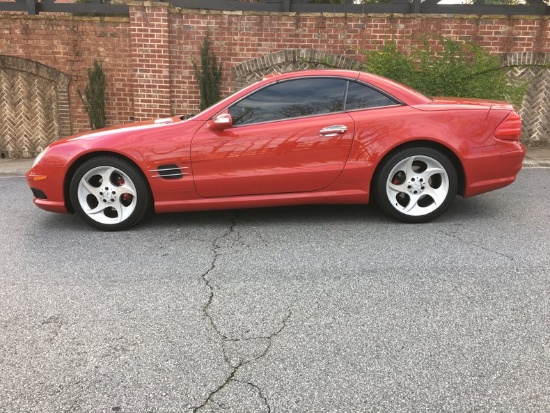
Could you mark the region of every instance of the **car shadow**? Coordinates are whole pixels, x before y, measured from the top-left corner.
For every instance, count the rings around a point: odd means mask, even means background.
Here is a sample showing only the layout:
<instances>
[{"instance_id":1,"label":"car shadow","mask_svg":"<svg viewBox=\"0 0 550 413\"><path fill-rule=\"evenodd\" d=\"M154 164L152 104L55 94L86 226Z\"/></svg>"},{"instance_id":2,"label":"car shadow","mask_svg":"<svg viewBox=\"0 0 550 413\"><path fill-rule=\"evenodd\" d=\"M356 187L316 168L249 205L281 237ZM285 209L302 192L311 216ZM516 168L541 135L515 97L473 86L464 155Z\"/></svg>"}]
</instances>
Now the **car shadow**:
<instances>
[{"instance_id":1,"label":"car shadow","mask_svg":"<svg viewBox=\"0 0 550 413\"><path fill-rule=\"evenodd\" d=\"M168 230L179 227L198 226L224 226L231 222L252 222L256 224L282 225L287 224L313 225L323 223L339 224L338 223L363 225L367 224L378 225L403 225L403 224L384 213L375 203L368 205L313 205L224 210L200 211L160 214L151 213L144 221L129 230L133 232ZM481 196L467 199L460 197L456 198L447 212L433 222L439 223L488 219L499 213L490 198ZM41 217L34 222L34 228L49 232L70 232L74 231L99 232L84 223L77 215L57 214L44 213Z\"/></svg>"},{"instance_id":2,"label":"car shadow","mask_svg":"<svg viewBox=\"0 0 550 413\"><path fill-rule=\"evenodd\" d=\"M388 223L393 221L390 217L386 216L376 205L307 205L305 206L292 206L246 209L206 211L165 214L152 214L140 227L151 229L156 228L191 225L209 225L226 224L233 221L278 224L287 224L291 223L298 224L314 224L326 222L336 223L341 222L352 222L363 223L367 221Z\"/></svg>"},{"instance_id":3,"label":"car shadow","mask_svg":"<svg viewBox=\"0 0 550 413\"><path fill-rule=\"evenodd\" d=\"M138 226L146 229L193 225L224 225L229 221L233 221L276 224L314 224L330 222L331 224L344 223L355 223L364 225L366 223L390 225L389 224L404 225L399 221L394 219L382 211L379 206L375 203L367 205L310 205L228 210L202 211L165 214L153 214L143 223ZM432 222L438 223L485 219L493 217L498 213L495 204L491 198L482 196L467 199L457 196L450 208L444 214Z\"/></svg>"},{"instance_id":4,"label":"car shadow","mask_svg":"<svg viewBox=\"0 0 550 413\"><path fill-rule=\"evenodd\" d=\"M451 206L442 216L437 219L437 221L462 221L464 222L472 220L488 219L493 217L498 214L499 208L491 198L492 197L482 195L470 198L465 198L458 196L456 197Z\"/></svg>"}]
</instances>

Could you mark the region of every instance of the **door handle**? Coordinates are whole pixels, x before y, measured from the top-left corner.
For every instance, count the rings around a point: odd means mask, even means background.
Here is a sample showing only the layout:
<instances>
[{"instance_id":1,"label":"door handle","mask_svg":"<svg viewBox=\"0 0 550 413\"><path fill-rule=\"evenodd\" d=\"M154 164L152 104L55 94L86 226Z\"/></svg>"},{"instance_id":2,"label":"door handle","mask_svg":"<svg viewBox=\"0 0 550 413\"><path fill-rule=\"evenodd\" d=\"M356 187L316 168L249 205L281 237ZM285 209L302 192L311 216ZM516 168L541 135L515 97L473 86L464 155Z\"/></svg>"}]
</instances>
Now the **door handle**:
<instances>
[{"instance_id":1,"label":"door handle","mask_svg":"<svg viewBox=\"0 0 550 413\"><path fill-rule=\"evenodd\" d=\"M326 127L322 129L319 131L319 135L325 137L332 137L343 134L347 131L347 127L343 125L331 125L333 126Z\"/></svg>"}]
</instances>

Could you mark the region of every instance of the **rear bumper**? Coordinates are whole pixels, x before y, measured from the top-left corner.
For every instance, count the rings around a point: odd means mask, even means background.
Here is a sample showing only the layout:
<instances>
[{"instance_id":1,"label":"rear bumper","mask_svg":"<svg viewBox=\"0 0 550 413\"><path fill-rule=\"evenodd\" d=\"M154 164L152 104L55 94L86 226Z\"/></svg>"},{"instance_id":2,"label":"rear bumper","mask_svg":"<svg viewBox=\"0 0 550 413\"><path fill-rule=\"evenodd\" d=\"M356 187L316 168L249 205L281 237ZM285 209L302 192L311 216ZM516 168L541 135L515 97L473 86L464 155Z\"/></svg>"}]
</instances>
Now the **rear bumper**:
<instances>
[{"instance_id":1,"label":"rear bumper","mask_svg":"<svg viewBox=\"0 0 550 413\"><path fill-rule=\"evenodd\" d=\"M470 149L460 154L463 160L465 175L465 185L464 196L469 197L504 187L515 181L517 175L521 169L524 157L526 152L524 147L520 142L514 141L507 142L502 141L494 146Z\"/></svg>"}]
</instances>

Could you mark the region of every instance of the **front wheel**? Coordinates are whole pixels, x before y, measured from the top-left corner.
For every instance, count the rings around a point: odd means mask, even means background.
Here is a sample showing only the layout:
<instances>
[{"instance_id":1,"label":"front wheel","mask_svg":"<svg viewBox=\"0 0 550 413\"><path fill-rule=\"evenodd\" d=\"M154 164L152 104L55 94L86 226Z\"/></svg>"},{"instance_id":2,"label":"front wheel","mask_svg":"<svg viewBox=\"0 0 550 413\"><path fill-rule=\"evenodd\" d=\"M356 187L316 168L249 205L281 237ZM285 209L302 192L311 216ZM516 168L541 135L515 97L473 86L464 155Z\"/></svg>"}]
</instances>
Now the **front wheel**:
<instances>
[{"instance_id":1,"label":"front wheel","mask_svg":"<svg viewBox=\"0 0 550 413\"><path fill-rule=\"evenodd\" d=\"M102 156L85 161L76 171L70 183L70 198L73 206L78 215L89 225L97 229L108 231L125 230L136 224L144 217L150 206L151 200L147 183L137 169L127 161L109 156Z\"/></svg>"},{"instance_id":2,"label":"front wheel","mask_svg":"<svg viewBox=\"0 0 550 413\"><path fill-rule=\"evenodd\" d=\"M375 180L376 199L383 210L403 222L414 223L428 222L439 216L449 208L457 192L458 183L456 170L449 158L438 150L424 147L413 147L399 151L386 160L376 175Z\"/></svg>"}]
</instances>

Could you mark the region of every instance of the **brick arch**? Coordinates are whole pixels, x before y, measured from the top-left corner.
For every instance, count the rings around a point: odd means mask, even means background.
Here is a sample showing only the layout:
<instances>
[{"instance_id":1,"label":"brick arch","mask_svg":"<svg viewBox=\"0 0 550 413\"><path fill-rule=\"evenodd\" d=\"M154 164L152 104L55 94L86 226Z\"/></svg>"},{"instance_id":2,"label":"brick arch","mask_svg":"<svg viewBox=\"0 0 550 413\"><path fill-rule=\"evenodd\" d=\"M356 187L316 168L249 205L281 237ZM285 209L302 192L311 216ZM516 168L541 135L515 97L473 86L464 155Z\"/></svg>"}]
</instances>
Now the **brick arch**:
<instances>
[{"instance_id":1,"label":"brick arch","mask_svg":"<svg viewBox=\"0 0 550 413\"><path fill-rule=\"evenodd\" d=\"M531 146L546 146L550 144L550 53L524 52L526 53L508 53L503 56L503 66L513 67L510 72L512 76L517 77L528 82L528 87L519 112L522 117L523 123L522 141Z\"/></svg>"},{"instance_id":2,"label":"brick arch","mask_svg":"<svg viewBox=\"0 0 550 413\"><path fill-rule=\"evenodd\" d=\"M0 157L33 157L51 142L71 133L69 102L69 88L70 76L57 70L34 61L8 56L0 56L0 114Z\"/></svg>"},{"instance_id":3,"label":"brick arch","mask_svg":"<svg viewBox=\"0 0 550 413\"><path fill-rule=\"evenodd\" d=\"M236 66L232 69L235 79L235 87L237 90L254 82L260 79L267 74L277 72L281 73L298 70L329 68L350 69L354 70L361 68L361 63L355 60L343 56L330 53L321 50L307 49L286 49L254 59L245 62Z\"/></svg>"}]
</instances>

